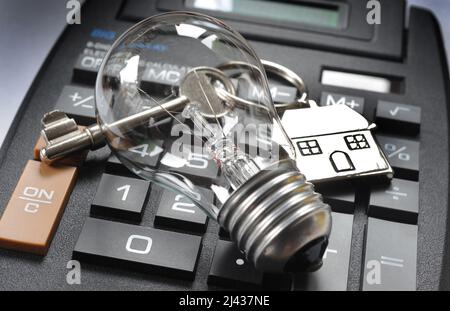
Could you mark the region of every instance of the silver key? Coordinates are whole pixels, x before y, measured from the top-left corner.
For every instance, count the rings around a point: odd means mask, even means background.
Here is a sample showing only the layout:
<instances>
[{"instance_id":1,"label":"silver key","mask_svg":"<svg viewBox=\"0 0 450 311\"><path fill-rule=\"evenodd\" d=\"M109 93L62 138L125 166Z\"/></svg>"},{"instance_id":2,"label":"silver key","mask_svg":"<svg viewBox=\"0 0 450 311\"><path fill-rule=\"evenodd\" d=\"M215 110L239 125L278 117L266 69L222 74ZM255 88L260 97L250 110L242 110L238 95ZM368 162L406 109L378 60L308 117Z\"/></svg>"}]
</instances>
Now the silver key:
<instances>
[{"instance_id":1,"label":"silver key","mask_svg":"<svg viewBox=\"0 0 450 311\"><path fill-rule=\"evenodd\" d=\"M229 112L231 107L217 95L216 88L216 84L231 94L235 95L235 89L233 84L230 79L217 69L209 67L197 67L188 72L181 83L179 90L179 96L175 99L132 115L107 125L94 124L84 129L78 129L74 120L67 117L67 115L56 110L46 114L42 120L43 129L42 134L46 142L46 146L40 151L40 157L43 162L52 162L74 152L86 149L95 150L105 145L105 133L110 130L123 132L127 132L147 122L152 118L157 118L162 116L166 116L172 112L180 112L190 103L199 105L202 116L206 118L216 118L224 116Z\"/></svg>"}]
</instances>

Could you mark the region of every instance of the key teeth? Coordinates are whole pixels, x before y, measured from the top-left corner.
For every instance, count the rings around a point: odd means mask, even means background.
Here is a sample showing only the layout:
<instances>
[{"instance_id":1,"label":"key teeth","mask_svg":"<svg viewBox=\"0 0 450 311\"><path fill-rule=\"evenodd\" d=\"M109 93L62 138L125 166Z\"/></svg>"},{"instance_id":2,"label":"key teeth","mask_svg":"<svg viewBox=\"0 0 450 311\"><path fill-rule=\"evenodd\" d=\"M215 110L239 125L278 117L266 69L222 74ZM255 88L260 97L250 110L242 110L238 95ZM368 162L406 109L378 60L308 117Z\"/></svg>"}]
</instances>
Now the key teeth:
<instances>
[{"instance_id":1,"label":"key teeth","mask_svg":"<svg viewBox=\"0 0 450 311\"><path fill-rule=\"evenodd\" d=\"M49 144L53 140L68 134L74 132L78 131L78 127L75 121L67 116L66 113L62 112L58 110L54 110L45 114L41 120L42 128L41 134L45 141Z\"/></svg>"},{"instance_id":2,"label":"key teeth","mask_svg":"<svg viewBox=\"0 0 450 311\"><path fill-rule=\"evenodd\" d=\"M41 120L41 124L43 128L47 127L47 126L52 124L62 119L65 119L69 117L65 114L65 113L58 110L54 110L44 114L43 118Z\"/></svg>"}]
</instances>

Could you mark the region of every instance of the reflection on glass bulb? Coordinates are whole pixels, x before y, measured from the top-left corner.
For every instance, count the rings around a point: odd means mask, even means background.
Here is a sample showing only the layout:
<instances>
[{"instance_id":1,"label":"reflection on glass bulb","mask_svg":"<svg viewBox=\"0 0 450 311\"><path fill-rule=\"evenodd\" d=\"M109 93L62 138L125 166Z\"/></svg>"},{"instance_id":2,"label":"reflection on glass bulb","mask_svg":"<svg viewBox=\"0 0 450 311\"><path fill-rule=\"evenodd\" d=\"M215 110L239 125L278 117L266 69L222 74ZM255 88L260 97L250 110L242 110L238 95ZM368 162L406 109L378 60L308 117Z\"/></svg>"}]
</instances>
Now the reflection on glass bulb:
<instances>
[{"instance_id":1,"label":"reflection on glass bulb","mask_svg":"<svg viewBox=\"0 0 450 311\"><path fill-rule=\"evenodd\" d=\"M295 151L281 126L272 101L265 72L255 52L239 34L218 20L201 14L175 12L152 17L134 26L116 41L103 62L96 84L96 98L98 122L112 150L125 165L138 175L184 195L227 230L247 257L257 268L269 271L297 271L319 265L331 227L330 209L295 167ZM205 202L200 195L200 187L209 187L219 200L215 203ZM250 99L246 91L250 86L258 92L257 100ZM161 161L155 166L155 157ZM153 49L161 45L165 49ZM206 174L207 169L215 172Z\"/></svg>"}]
</instances>

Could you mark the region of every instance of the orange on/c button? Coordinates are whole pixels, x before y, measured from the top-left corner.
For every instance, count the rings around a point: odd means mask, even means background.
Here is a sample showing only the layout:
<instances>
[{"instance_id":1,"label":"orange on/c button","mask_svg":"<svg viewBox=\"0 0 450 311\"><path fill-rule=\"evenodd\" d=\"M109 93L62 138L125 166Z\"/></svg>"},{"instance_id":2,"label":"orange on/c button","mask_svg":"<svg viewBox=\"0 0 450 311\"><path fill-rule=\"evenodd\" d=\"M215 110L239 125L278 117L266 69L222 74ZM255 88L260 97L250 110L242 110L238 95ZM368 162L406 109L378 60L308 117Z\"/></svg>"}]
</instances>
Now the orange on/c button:
<instances>
[{"instance_id":1,"label":"orange on/c button","mask_svg":"<svg viewBox=\"0 0 450 311\"><path fill-rule=\"evenodd\" d=\"M0 247L29 252L42 255L46 254L63 212L65 206L69 198L76 179L77 168L68 166L50 166L37 161L29 160L23 172L6 208L0 220Z\"/></svg>"}]
</instances>

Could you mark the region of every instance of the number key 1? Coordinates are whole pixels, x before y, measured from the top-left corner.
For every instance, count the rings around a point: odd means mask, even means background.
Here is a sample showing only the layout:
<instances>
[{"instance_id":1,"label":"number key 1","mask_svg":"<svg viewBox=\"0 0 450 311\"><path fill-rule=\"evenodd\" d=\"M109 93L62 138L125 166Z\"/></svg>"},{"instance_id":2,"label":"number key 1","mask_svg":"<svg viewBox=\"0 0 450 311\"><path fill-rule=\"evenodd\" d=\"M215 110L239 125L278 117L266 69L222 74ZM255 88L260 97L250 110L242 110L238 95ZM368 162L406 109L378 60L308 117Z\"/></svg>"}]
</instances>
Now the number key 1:
<instances>
[{"instance_id":1,"label":"number key 1","mask_svg":"<svg viewBox=\"0 0 450 311\"><path fill-rule=\"evenodd\" d=\"M149 181L133 178L111 175L107 174L103 174L91 207L91 214L107 217L112 217L138 221L141 219L147 201L150 185Z\"/></svg>"}]
</instances>

